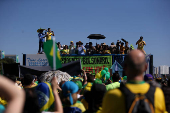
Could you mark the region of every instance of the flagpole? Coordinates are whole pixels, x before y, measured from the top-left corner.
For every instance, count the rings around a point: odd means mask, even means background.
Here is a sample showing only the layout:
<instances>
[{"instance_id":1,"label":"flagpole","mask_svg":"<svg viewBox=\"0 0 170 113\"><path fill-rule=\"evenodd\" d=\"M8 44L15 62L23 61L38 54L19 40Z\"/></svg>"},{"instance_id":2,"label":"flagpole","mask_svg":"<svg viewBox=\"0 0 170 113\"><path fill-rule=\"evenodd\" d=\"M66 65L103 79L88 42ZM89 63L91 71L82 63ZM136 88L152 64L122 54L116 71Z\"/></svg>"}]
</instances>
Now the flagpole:
<instances>
[{"instance_id":1,"label":"flagpole","mask_svg":"<svg viewBox=\"0 0 170 113\"><path fill-rule=\"evenodd\" d=\"M53 70L56 70L56 50L55 41L55 37L53 37Z\"/></svg>"}]
</instances>

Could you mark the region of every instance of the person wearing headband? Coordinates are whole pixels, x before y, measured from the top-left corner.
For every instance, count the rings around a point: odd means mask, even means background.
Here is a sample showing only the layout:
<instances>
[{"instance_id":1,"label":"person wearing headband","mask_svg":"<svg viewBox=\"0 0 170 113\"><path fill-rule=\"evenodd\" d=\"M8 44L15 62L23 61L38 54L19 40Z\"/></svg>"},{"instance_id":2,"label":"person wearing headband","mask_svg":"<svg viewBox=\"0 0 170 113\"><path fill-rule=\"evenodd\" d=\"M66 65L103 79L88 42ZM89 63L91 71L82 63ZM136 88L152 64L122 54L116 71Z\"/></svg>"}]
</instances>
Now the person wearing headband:
<instances>
[{"instance_id":1,"label":"person wearing headband","mask_svg":"<svg viewBox=\"0 0 170 113\"><path fill-rule=\"evenodd\" d=\"M68 109L71 110L69 109L74 110L72 109L76 110L74 109L78 110L80 109L81 111L79 112L83 112L87 109L85 109L83 104L79 101L77 101L77 93L79 88L76 83L75 83L71 81L69 81L65 82L62 86L62 96L61 94L63 106L64 110L64 112L68 111Z\"/></svg>"}]
</instances>

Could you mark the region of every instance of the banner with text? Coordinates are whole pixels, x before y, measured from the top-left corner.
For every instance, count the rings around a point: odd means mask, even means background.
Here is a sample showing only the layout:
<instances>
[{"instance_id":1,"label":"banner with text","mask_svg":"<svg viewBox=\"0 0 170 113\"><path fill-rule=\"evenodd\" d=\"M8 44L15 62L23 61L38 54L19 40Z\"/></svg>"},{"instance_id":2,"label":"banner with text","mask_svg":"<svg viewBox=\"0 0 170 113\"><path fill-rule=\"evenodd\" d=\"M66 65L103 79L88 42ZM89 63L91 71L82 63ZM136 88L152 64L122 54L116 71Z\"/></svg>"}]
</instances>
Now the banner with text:
<instances>
[{"instance_id":1,"label":"banner with text","mask_svg":"<svg viewBox=\"0 0 170 113\"><path fill-rule=\"evenodd\" d=\"M103 69L105 68L103 67L108 67L110 69L112 65L112 56L63 56L61 57L62 61L62 64L71 62L72 61L76 61L80 59L81 61L81 65L82 69L88 72L90 72L94 74L98 72Z\"/></svg>"},{"instance_id":2,"label":"banner with text","mask_svg":"<svg viewBox=\"0 0 170 113\"><path fill-rule=\"evenodd\" d=\"M25 62L25 66L49 66L48 60L45 55L46 54L25 54L25 58L24 56L23 58Z\"/></svg>"}]
</instances>

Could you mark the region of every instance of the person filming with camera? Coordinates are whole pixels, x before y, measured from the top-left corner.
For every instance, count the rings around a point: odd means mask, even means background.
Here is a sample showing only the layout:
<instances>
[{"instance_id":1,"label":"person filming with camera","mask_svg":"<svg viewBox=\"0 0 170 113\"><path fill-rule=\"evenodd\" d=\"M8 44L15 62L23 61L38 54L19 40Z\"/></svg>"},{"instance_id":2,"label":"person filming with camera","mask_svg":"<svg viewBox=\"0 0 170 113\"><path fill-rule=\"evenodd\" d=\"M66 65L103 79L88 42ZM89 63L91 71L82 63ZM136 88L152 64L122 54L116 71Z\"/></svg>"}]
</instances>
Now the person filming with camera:
<instances>
[{"instance_id":1,"label":"person filming with camera","mask_svg":"<svg viewBox=\"0 0 170 113\"><path fill-rule=\"evenodd\" d=\"M69 47L69 54L75 54L75 47L73 41L71 41Z\"/></svg>"},{"instance_id":2,"label":"person filming with camera","mask_svg":"<svg viewBox=\"0 0 170 113\"><path fill-rule=\"evenodd\" d=\"M54 32L50 30L52 29L50 28L48 28L48 31L46 33L46 38L47 42L49 40L51 40L51 36L54 36Z\"/></svg>"}]
</instances>

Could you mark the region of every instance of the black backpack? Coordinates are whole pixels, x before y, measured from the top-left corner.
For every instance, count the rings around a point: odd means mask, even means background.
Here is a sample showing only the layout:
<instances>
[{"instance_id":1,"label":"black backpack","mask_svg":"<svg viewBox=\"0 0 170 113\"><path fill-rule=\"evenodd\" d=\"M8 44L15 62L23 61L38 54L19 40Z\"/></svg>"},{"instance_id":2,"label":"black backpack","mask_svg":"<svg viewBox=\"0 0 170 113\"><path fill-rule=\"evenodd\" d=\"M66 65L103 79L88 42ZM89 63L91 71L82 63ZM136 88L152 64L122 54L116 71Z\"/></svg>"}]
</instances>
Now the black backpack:
<instances>
[{"instance_id":1,"label":"black backpack","mask_svg":"<svg viewBox=\"0 0 170 113\"><path fill-rule=\"evenodd\" d=\"M125 98L126 109L126 113L154 113L154 98L155 88L157 88L151 85L150 86L150 87L147 93L145 94L135 94L130 91L124 84L121 84L119 89L120 89L123 94L124 94Z\"/></svg>"}]
</instances>

